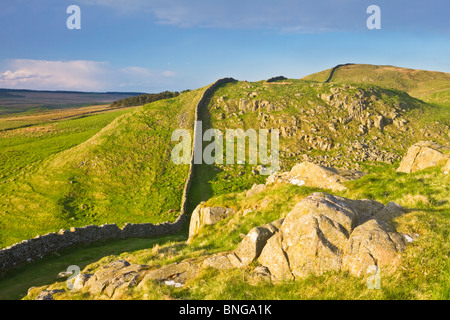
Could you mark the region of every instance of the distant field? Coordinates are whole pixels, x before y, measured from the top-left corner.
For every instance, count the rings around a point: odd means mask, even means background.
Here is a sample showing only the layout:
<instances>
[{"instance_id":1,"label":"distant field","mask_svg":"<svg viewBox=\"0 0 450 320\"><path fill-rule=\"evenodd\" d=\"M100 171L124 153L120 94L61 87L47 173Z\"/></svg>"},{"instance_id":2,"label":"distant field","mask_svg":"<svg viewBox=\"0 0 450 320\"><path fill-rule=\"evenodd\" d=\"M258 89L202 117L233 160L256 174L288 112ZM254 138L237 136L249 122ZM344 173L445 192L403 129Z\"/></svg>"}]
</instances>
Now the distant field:
<instances>
[{"instance_id":1,"label":"distant field","mask_svg":"<svg viewBox=\"0 0 450 320\"><path fill-rule=\"evenodd\" d=\"M13 90L7 89L0 89L0 115L28 111L33 110L57 109L78 107L104 104L108 104L114 101L125 98L138 95L142 93L94 93L80 92L50 91Z\"/></svg>"},{"instance_id":2,"label":"distant field","mask_svg":"<svg viewBox=\"0 0 450 320\"><path fill-rule=\"evenodd\" d=\"M38 115L23 115L3 118L2 128L10 126L9 130L0 131L0 235L0 248L43 234L73 227L80 227L92 224L117 223L120 227L125 223L157 223L175 220L179 213L182 194L188 171L189 165L175 165L170 160L172 147L177 143L171 142L172 131L179 128L193 129L194 109L203 92L200 88L172 99L162 100L140 107L110 110L94 107L44 112ZM15 119L20 126L13 127Z\"/></svg>"},{"instance_id":3,"label":"distant field","mask_svg":"<svg viewBox=\"0 0 450 320\"><path fill-rule=\"evenodd\" d=\"M45 110L37 112L26 112L15 114L4 115L0 117L0 131L22 128L54 121L71 119L114 111L116 109L111 109L109 104L105 105L97 105L85 107L63 109L51 110Z\"/></svg>"}]
</instances>

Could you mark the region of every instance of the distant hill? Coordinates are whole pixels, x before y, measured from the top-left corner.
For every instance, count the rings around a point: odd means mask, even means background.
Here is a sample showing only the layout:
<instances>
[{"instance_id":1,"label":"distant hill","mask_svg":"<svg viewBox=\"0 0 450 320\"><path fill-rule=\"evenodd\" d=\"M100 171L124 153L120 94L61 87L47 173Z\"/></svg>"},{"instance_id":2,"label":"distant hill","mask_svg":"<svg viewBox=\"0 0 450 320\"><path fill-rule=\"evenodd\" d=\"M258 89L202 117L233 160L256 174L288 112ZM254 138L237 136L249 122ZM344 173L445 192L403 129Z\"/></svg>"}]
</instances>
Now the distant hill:
<instances>
[{"instance_id":1,"label":"distant hill","mask_svg":"<svg viewBox=\"0 0 450 320\"><path fill-rule=\"evenodd\" d=\"M392 66L386 66L362 64L351 64L349 65L343 65L335 69L329 82L342 83L362 83L373 84L382 87L395 89L407 92L411 96L430 103L438 103L450 106L450 73L410 69ZM304 80L309 80L321 82L325 82L331 74L332 69L328 69L302 78Z\"/></svg>"},{"instance_id":2,"label":"distant hill","mask_svg":"<svg viewBox=\"0 0 450 320\"><path fill-rule=\"evenodd\" d=\"M29 111L35 109L58 109L84 106L91 105L108 104L117 100L141 95L144 93L128 92L108 92L104 93L88 92L64 91L43 91L27 90L5 89L0 89L0 115L5 114Z\"/></svg>"}]
</instances>

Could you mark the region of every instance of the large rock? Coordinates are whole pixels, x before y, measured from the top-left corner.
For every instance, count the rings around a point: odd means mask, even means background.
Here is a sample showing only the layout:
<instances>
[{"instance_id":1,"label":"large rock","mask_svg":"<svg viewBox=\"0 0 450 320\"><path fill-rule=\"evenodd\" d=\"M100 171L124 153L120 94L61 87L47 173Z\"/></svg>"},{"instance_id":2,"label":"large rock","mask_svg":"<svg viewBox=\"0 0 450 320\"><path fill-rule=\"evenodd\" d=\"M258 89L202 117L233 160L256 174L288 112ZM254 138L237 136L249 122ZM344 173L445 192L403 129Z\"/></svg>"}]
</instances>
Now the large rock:
<instances>
[{"instance_id":1,"label":"large rock","mask_svg":"<svg viewBox=\"0 0 450 320\"><path fill-rule=\"evenodd\" d=\"M246 266L257 259L260 255L263 249L267 242L279 229L285 219L281 219L272 223L266 224L266 225L254 228L248 233L240 243L237 248L234 252L240 262L242 266Z\"/></svg>"},{"instance_id":2,"label":"large rock","mask_svg":"<svg viewBox=\"0 0 450 320\"><path fill-rule=\"evenodd\" d=\"M201 202L196 208L193 212L191 216L189 230L189 237L188 242L190 242L195 235L198 234L199 230L205 225L213 225L223 219L227 217L235 214L234 210L229 208L215 207L203 207L205 203Z\"/></svg>"},{"instance_id":3,"label":"large rock","mask_svg":"<svg viewBox=\"0 0 450 320\"><path fill-rule=\"evenodd\" d=\"M267 243L262 252L258 260L261 264L269 269L271 276L273 280L293 280L294 278L290 269L289 262L286 252L282 248L282 233L277 233L267 241Z\"/></svg>"},{"instance_id":4,"label":"large rock","mask_svg":"<svg viewBox=\"0 0 450 320\"><path fill-rule=\"evenodd\" d=\"M267 179L266 184L269 184L279 182L285 182L300 186L305 185L305 186L314 187L336 191L341 191L346 189L344 182L358 179L365 175L365 173L334 168L327 167L308 162L303 162L294 166L289 173L277 173Z\"/></svg>"},{"instance_id":5,"label":"large rock","mask_svg":"<svg viewBox=\"0 0 450 320\"><path fill-rule=\"evenodd\" d=\"M390 203L386 206L373 200L353 200L322 193L314 193L297 203L287 216L277 233L268 240L259 258L259 262L268 268L273 280L287 280L304 277L310 274L321 274L328 271L348 270L358 276L371 265L377 265L384 268L391 265L395 266L398 261L398 253L404 249L404 238L385 222L376 220L376 217L389 219L400 214L402 208L394 203Z\"/></svg>"},{"instance_id":6,"label":"large rock","mask_svg":"<svg viewBox=\"0 0 450 320\"><path fill-rule=\"evenodd\" d=\"M397 171L405 173L411 173L428 168L434 166L446 166L450 158L450 148L430 141L422 141L415 144L409 148L407 153L404 158L403 158Z\"/></svg>"},{"instance_id":7,"label":"large rock","mask_svg":"<svg viewBox=\"0 0 450 320\"><path fill-rule=\"evenodd\" d=\"M359 276L367 271L369 266L376 265L382 269L388 267L395 267L399 261L399 257L398 252L405 250L405 241L403 236L395 231L385 222L372 219L357 227L351 235L344 249L343 269L349 271L353 274Z\"/></svg>"}]
</instances>

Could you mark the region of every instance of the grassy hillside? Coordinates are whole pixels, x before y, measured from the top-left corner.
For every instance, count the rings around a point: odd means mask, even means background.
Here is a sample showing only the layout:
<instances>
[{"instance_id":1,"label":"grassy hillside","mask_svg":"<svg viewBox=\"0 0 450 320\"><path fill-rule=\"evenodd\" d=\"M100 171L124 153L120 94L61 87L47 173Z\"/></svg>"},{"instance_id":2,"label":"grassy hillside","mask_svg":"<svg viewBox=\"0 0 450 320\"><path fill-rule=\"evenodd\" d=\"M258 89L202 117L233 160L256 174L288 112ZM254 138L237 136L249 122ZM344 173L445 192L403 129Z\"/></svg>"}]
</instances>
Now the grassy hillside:
<instances>
[{"instance_id":1,"label":"grassy hillside","mask_svg":"<svg viewBox=\"0 0 450 320\"><path fill-rule=\"evenodd\" d=\"M426 102L442 104L450 106L450 74L448 73L401 68L392 66L382 66L362 64L340 66L334 73L331 82L342 83L363 83L372 84L386 88L390 88L404 91L413 97L418 98ZM302 79L314 81L323 82L330 76L331 68L305 77Z\"/></svg>"},{"instance_id":2,"label":"grassy hillside","mask_svg":"<svg viewBox=\"0 0 450 320\"><path fill-rule=\"evenodd\" d=\"M445 144L449 144L448 130L450 123L450 110L444 107L427 104L400 91L365 84L353 85L334 83L325 84L299 80L289 80L283 84L268 84L262 81L253 83L243 82L228 84L217 90L209 106L212 126L218 128L270 129L275 128L280 130L280 155L282 168L289 168L294 164L308 159L321 164L349 168L363 168L398 161L410 145L425 138Z\"/></svg>"},{"instance_id":3,"label":"grassy hillside","mask_svg":"<svg viewBox=\"0 0 450 320\"><path fill-rule=\"evenodd\" d=\"M396 166L386 165L381 169L366 176L360 180L347 183L348 190L335 194L354 199L368 198L377 200L385 204L389 201L394 201L408 208L409 212L397 218L393 222L399 232L420 235L401 255L403 267L394 274L381 271L381 290L367 290L366 279L354 277L346 272L328 272L319 276L312 275L300 280L277 283L252 277L252 272L258 265L257 261L243 269L221 270L205 269L194 279L187 282L183 288L177 288L152 281L139 288L133 287L122 292L120 299L254 299L258 300L271 299L438 299L450 299L450 267L448 259L450 248L447 240L450 224L449 215L449 177L441 172L439 168L433 168L412 174L395 173ZM241 235L246 233L254 227L285 217L297 202L318 189L282 184L269 186L265 191L247 198L244 191L211 198L205 205L231 207L238 213L212 226L205 226L190 245L186 244L184 236L145 241L146 248L137 248L142 243L136 243L134 249L128 242L125 253L114 253L90 264L83 263L87 258L81 259L86 273L91 273L110 261L124 259L132 263L148 265L155 268L184 260L226 251L233 250L242 239ZM64 281L56 282L48 278L34 283L41 287L31 292L38 292L45 288L58 288L67 292L54 297L58 299L97 299L101 297L82 292L71 292L66 289ZM65 257L54 257L37 267L27 267L25 274L38 273L48 265L59 264L62 269ZM3 292L7 291L7 284L19 283L21 278L18 273L10 280L6 279L0 283ZM118 243L104 244L104 250L110 252L117 249ZM80 256L81 249L70 253L75 258ZM25 299L33 299L36 293L32 294ZM244 210L250 213L243 215Z\"/></svg>"},{"instance_id":4,"label":"grassy hillside","mask_svg":"<svg viewBox=\"0 0 450 320\"><path fill-rule=\"evenodd\" d=\"M89 249L81 246L24 267L0 281L0 297L24 297L29 286L57 288L66 290L58 299L97 299L101 297L67 291L63 280L55 283L54 276L71 264L78 264L90 274L109 261L121 259L155 268L190 258L202 257L234 249L246 233L254 227L285 217L297 202L315 191L323 191L353 199L374 199L386 204L393 200L410 210L393 222L399 232L420 235L402 254L402 267L396 274L382 273L382 290L368 290L364 279L354 277L345 272L331 272L291 282L279 283L259 280L251 275L258 263L254 262L248 268L225 271L206 269L182 288L167 286L163 283L150 282L141 288L131 288L124 291L121 298L128 299L448 299L450 295L450 274L448 236L450 202L449 178L438 167L408 175L395 172L399 162L411 145L421 140L431 140L449 146L450 110L445 103L425 102L431 94L446 96L446 80L435 75L411 72L402 83L388 67L376 81L334 81L323 83L330 70L313 75L306 80L285 79L272 82L235 82L219 86L200 115L204 131L210 128L221 129L280 129L280 169L289 171L294 164L309 161L328 166L360 170L369 173L361 179L346 183L348 190L339 192L282 184L270 185L261 193L246 198L246 191L255 183L264 183L267 177L261 174L262 164L195 165L193 182L189 196L189 210L193 210L200 201L207 201L207 206L231 207L238 213L212 226L205 226L189 246L186 242L187 228L177 235L160 239L116 241L96 244ZM192 129L195 107L205 88L181 94L176 98L160 101L123 113L101 129L100 119L110 113L3 131L4 160L17 153L18 161L7 160L2 167L3 181L0 190L5 196L0 201L0 245L4 246L42 233L91 224L172 221L177 217L188 165L173 165L170 159L171 150L176 143L169 141L173 130L183 128ZM372 74L375 70L370 66L355 73ZM35 298L36 288L26 299ZM413 96L411 92L421 93L422 97ZM61 131L68 134L56 139ZM86 129L91 122L95 129ZM444 88L434 92L429 88ZM334 77L340 77L338 68Z\"/></svg>"},{"instance_id":5,"label":"grassy hillside","mask_svg":"<svg viewBox=\"0 0 450 320\"><path fill-rule=\"evenodd\" d=\"M86 129L98 116L60 122L4 132L2 156L6 160L3 164L1 175L6 178L0 186L2 194L0 224L1 229L0 246L4 246L45 233L57 231L62 228L78 227L93 224L116 223L120 226L127 222L132 223L150 222L155 223L175 220L179 213L181 198L189 165L174 165L170 159L172 147L176 144L171 142L171 136L174 129L183 128L192 130L194 118L194 108L204 90L199 89L172 99L159 101L124 113L94 135ZM61 137L52 133L65 126L70 126L70 135ZM27 140L27 131L32 136ZM13 154L18 154L18 159L13 158Z\"/></svg>"}]
</instances>

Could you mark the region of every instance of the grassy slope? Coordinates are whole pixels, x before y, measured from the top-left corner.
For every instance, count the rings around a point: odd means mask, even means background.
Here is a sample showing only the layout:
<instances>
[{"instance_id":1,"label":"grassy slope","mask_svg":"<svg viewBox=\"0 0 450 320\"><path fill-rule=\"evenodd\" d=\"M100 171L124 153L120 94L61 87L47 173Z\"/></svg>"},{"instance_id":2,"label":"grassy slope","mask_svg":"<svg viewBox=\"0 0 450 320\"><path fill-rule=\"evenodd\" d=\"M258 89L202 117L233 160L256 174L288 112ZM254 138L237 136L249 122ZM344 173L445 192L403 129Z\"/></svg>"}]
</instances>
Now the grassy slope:
<instances>
[{"instance_id":1,"label":"grassy slope","mask_svg":"<svg viewBox=\"0 0 450 320\"><path fill-rule=\"evenodd\" d=\"M382 290L368 291L364 279L355 278L345 273L330 273L318 277L312 276L304 280L282 284L255 283L249 276L249 270L219 271L206 270L199 278L192 281L184 288L179 289L149 283L146 290L125 293L123 299L163 299L167 298L202 299L410 299L432 298L448 299L450 292L450 280L448 260L449 194L449 180L437 168L410 175L394 173L396 166L369 166L371 174L349 185L350 190L339 194L353 199L370 198L383 202L394 201L414 210L396 219L395 223L399 231L421 234L419 239L411 245L403 255L404 267L397 275L382 274ZM125 253L108 256L88 266L86 270L92 271L103 263L120 258L126 259L133 263L145 263L155 267L192 257L233 249L241 239L239 234L248 232L253 227L285 216L298 200L317 190L284 185L272 187L262 193L247 199L241 191L250 187L253 182L261 182L262 177L252 177L250 172L253 167L236 165L228 168L212 166L201 166L197 176L197 191L194 183L194 195L200 200L205 189L212 198L207 204L229 206L241 212L245 209L254 209L244 217L240 214L222 221L216 225L204 228L190 247L184 241L187 232L174 238L145 242L146 249L133 248L130 243L123 242L103 245L105 253L114 250ZM247 92L256 91L261 92L257 99L265 99L287 106L280 114L299 114L296 106L309 107L309 102L320 103L316 95L334 84L317 86L307 82L291 80L295 85L264 88L262 83L241 83L224 85L215 95L210 104L212 126L217 128L236 127L252 128L257 122L255 115L245 114L233 119L220 121L216 119L215 99L221 96L239 99ZM393 104L405 99L410 104L420 107L407 110L406 117L420 117L418 127L429 125L429 131L435 124L429 122L446 120L446 109L424 104L395 91L380 90L384 102ZM45 285L53 282L47 268L54 261L59 267L58 272L63 271L67 260L63 257L49 257L49 263L27 266L24 276L19 272L14 275L15 282L26 281L24 277L34 272L42 272L41 281L35 281L34 285ZM386 141L387 147L398 147L390 144L403 140L402 154L409 142L423 137L412 130L407 141L400 135ZM0 281L0 292L7 292L9 280ZM81 295L64 295L60 298L80 299L92 297ZM80 248L75 251L75 257L85 252L94 256ZM291 160L284 158L284 162L287 168ZM56 287L64 288L64 283L58 283ZM371 86L361 85L359 89L365 89ZM21 293L26 286L21 284ZM19 295L15 287L15 298ZM300 92L304 96L295 96ZM398 133L389 131L389 135ZM439 133L441 139L447 140Z\"/></svg>"},{"instance_id":2,"label":"grassy slope","mask_svg":"<svg viewBox=\"0 0 450 320\"><path fill-rule=\"evenodd\" d=\"M121 299L300 299L450 299L450 275L448 231L450 226L449 176L442 173L439 168L433 168L412 174L395 173L395 166L387 166L359 180L348 183L348 190L336 194L354 199L369 198L383 202L394 201L411 210L406 214L397 218L393 222L399 232L414 234L419 234L419 238L408 246L406 251L402 253L402 267L394 274L381 269L382 285L381 290L367 290L366 278L357 278L345 272L332 272L317 276L311 276L294 282L270 283L263 281L256 281L250 276L251 272L258 264L254 263L244 270L204 270L196 279L189 281L184 288L176 288L149 282L144 288L125 291ZM118 259L125 259L133 263L139 263L157 267L186 259L234 249L241 239L241 234L245 234L254 227L286 216L296 202L318 189L281 184L271 186L261 193L246 199L245 192L233 193L211 198L206 205L231 207L239 211L236 215L226 219L213 226L205 226L190 246L186 244L183 236L146 243L147 249L129 248L128 252L112 254L86 267L85 272L92 272L105 263ZM96 298L83 293L68 293L56 297L60 299L89 299ZM64 282L55 283L47 278L47 282L41 281L39 285L47 287L49 283L54 283L49 287L65 289ZM118 243L104 246L106 251L117 250ZM62 257L52 257L53 261L63 268ZM39 267L28 266L25 274L38 271ZM0 286L4 291L9 280L5 280ZM246 209L253 210L244 216L242 212ZM20 280L20 274L13 279Z\"/></svg>"},{"instance_id":3,"label":"grassy slope","mask_svg":"<svg viewBox=\"0 0 450 320\"><path fill-rule=\"evenodd\" d=\"M411 96L418 98L426 102L442 104L450 107L450 74L446 73L420 70L408 69L390 66L383 66L360 64L354 65L344 66L337 69L331 80L332 82L361 83L368 83L387 88L391 88L407 92ZM305 77L302 79L322 82L326 80L330 73L331 68Z\"/></svg>"},{"instance_id":4,"label":"grassy slope","mask_svg":"<svg viewBox=\"0 0 450 320\"><path fill-rule=\"evenodd\" d=\"M116 223L120 226L125 223L160 222L174 220L179 212L182 191L184 187L188 165L174 165L170 159L172 147L177 143L170 141L173 130L180 128L192 129L194 116L193 109L204 90L200 89L182 95L176 98L158 102L138 108L116 119L91 138L85 141L80 138L77 145L72 147L76 140L72 141L70 136L61 139L65 147L55 148L54 141L39 137L32 141L35 145L35 149L27 149L32 154L37 154L41 161L30 170L19 169L16 162L11 161L3 168L5 176L23 170L0 186L2 193L6 195L1 201L0 227L2 231L0 241L2 247L44 233L57 231L62 228L78 227L93 224ZM21 133L17 133L14 139L18 139L17 143L12 145L9 151L4 148L6 158L11 159L10 154L26 147ZM78 121L79 127L89 126L89 118L69 121ZM29 165L28 158L22 157L23 169ZM76 138L76 131L80 128L74 125L72 134ZM11 138L4 139L5 143L13 143ZM58 126L67 125L63 120ZM14 135L14 131L8 131L8 135ZM54 151L49 152L48 146Z\"/></svg>"}]
</instances>

